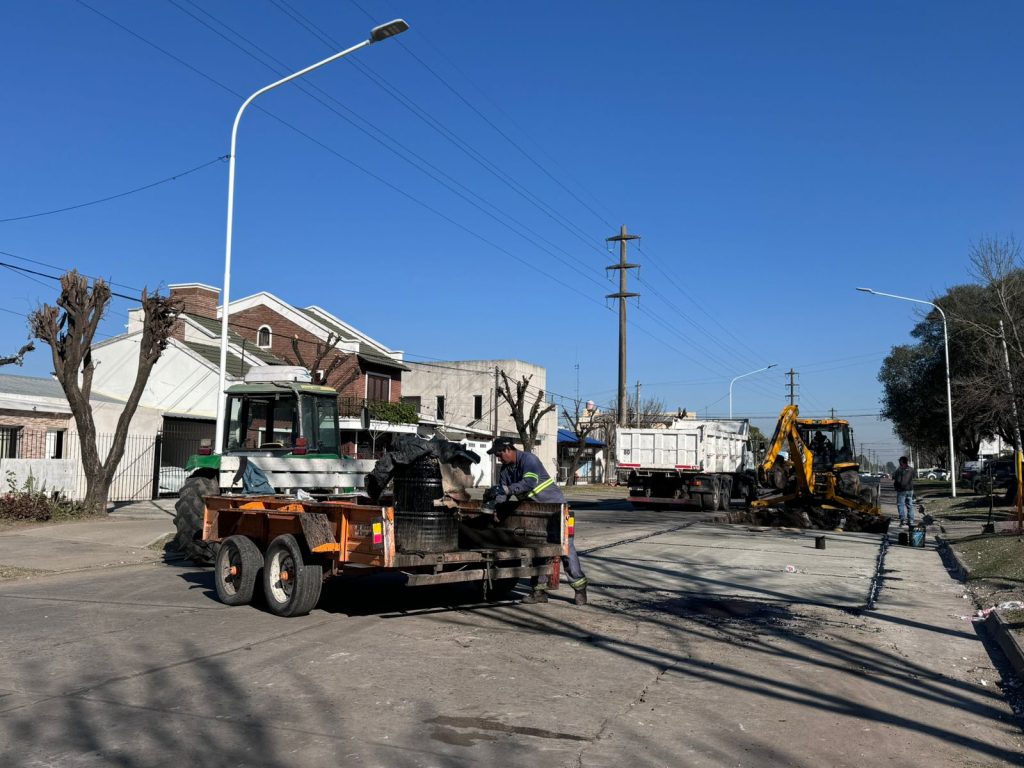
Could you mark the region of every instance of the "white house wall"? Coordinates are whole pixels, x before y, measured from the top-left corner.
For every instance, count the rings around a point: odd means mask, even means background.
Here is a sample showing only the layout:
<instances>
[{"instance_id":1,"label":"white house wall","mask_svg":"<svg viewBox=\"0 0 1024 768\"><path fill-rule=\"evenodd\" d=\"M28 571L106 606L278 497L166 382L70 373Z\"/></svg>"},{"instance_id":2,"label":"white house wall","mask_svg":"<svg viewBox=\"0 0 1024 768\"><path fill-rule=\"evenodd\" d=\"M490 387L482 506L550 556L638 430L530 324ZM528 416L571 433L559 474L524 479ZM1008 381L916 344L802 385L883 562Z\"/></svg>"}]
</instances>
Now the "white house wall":
<instances>
[{"instance_id":1,"label":"white house wall","mask_svg":"<svg viewBox=\"0 0 1024 768\"><path fill-rule=\"evenodd\" d=\"M445 422L473 427L485 432L491 432L495 398L494 385L496 368L505 371L513 382L530 375L531 396L541 389L546 390L546 368L517 360L479 360L475 361L449 361L432 364L405 363L412 369L402 375L402 396L420 396L421 415L431 418L435 415L436 396L445 396ZM540 419L538 435L540 442L534 449L548 471L554 475L557 464L557 414L553 411ZM508 404L498 397L498 428L500 433L518 435ZM483 415L481 419L473 420L475 395L483 396Z\"/></svg>"},{"instance_id":2,"label":"white house wall","mask_svg":"<svg viewBox=\"0 0 1024 768\"><path fill-rule=\"evenodd\" d=\"M140 404L164 412L183 413L204 418L215 418L217 407L218 373L206 361L202 361L172 342L153 367ZM127 336L93 349L93 357L97 364L93 386L94 392L122 401L126 400L134 383L138 360L138 336Z\"/></svg>"}]
</instances>

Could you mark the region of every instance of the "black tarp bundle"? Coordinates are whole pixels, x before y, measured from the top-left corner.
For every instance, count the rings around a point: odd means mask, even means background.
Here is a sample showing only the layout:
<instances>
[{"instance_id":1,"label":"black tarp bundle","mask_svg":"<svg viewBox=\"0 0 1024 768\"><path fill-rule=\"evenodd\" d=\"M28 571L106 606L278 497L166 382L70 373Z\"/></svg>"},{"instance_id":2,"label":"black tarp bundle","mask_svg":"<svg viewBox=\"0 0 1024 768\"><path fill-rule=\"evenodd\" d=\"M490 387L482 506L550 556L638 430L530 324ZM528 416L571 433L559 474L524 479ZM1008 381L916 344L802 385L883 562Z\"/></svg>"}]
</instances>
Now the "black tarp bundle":
<instances>
[{"instance_id":1,"label":"black tarp bundle","mask_svg":"<svg viewBox=\"0 0 1024 768\"><path fill-rule=\"evenodd\" d=\"M367 494L372 500L377 500L390 481L397 468L411 464L425 457L434 457L443 465L449 466L469 475L471 465L480 462L480 456L462 445L436 437L429 440L408 434L394 434L392 438L392 448L376 464L373 470L365 476L364 487ZM447 487L450 473L443 472L446 493L451 493L454 489Z\"/></svg>"}]
</instances>

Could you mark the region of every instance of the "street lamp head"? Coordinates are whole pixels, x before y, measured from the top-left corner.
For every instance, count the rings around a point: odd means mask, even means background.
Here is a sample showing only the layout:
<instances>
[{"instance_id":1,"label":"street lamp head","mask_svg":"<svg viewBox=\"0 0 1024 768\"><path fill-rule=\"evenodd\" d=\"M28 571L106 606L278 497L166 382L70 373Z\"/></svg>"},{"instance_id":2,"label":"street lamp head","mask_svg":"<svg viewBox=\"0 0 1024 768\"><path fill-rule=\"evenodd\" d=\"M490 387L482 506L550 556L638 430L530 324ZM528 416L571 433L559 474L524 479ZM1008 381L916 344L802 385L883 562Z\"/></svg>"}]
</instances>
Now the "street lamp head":
<instances>
[{"instance_id":1,"label":"street lamp head","mask_svg":"<svg viewBox=\"0 0 1024 768\"><path fill-rule=\"evenodd\" d=\"M876 292L872 289L863 287L857 287L856 290L861 292L865 292L874 294Z\"/></svg>"},{"instance_id":2,"label":"street lamp head","mask_svg":"<svg viewBox=\"0 0 1024 768\"><path fill-rule=\"evenodd\" d=\"M402 19L396 19L373 28L370 34L370 41L375 43L397 35L408 30L410 25Z\"/></svg>"},{"instance_id":3,"label":"street lamp head","mask_svg":"<svg viewBox=\"0 0 1024 768\"><path fill-rule=\"evenodd\" d=\"M769 364L765 370L770 369L777 366L777 364L772 363L774 364Z\"/></svg>"}]
</instances>

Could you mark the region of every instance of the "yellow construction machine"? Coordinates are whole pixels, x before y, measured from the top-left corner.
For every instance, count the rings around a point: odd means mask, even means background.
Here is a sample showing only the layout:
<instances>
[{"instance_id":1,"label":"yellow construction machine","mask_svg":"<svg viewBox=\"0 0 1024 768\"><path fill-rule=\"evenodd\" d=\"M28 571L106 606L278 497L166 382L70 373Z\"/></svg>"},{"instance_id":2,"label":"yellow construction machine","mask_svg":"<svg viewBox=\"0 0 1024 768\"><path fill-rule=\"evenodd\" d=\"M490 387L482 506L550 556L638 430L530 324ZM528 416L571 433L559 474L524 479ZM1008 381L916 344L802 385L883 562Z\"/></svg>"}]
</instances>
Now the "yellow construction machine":
<instances>
[{"instance_id":1,"label":"yellow construction machine","mask_svg":"<svg viewBox=\"0 0 1024 768\"><path fill-rule=\"evenodd\" d=\"M774 491L751 502L753 508L789 505L808 507L843 508L871 515L880 515L877 485L862 484L849 423L841 419L800 419L797 405L787 405L781 412L774 435L758 468L758 475L761 485Z\"/></svg>"}]
</instances>

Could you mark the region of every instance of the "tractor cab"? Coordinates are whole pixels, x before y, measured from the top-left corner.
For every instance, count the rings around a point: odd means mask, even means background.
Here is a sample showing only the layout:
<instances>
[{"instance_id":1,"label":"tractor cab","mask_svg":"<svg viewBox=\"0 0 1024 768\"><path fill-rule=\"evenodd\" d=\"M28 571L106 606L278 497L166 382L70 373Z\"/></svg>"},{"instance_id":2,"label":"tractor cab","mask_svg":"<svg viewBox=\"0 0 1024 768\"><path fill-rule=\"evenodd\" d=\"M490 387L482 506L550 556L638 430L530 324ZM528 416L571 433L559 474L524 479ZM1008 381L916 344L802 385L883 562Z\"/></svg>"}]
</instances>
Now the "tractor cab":
<instances>
[{"instance_id":1,"label":"tractor cab","mask_svg":"<svg viewBox=\"0 0 1024 768\"><path fill-rule=\"evenodd\" d=\"M304 369L278 366L252 368L242 383L227 388L227 413L224 445L226 454L236 455L271 456L298 455L339 456L339 433L337 391L332 388L309 383L309 375Z\"/></svg>"},{"instance_id":2,"label":"tractor cab","mask_svg":"<svg viewBox=\"0 0 1024 768\"><path fill-rule=\"evenodd\" d=\"M852 431L847 421L835 419L799 419L796 424L801 440L813 454L813 465L815 470L821 471L846 469L846 465L855 464Z\"/></svg>"}]
</instances>

